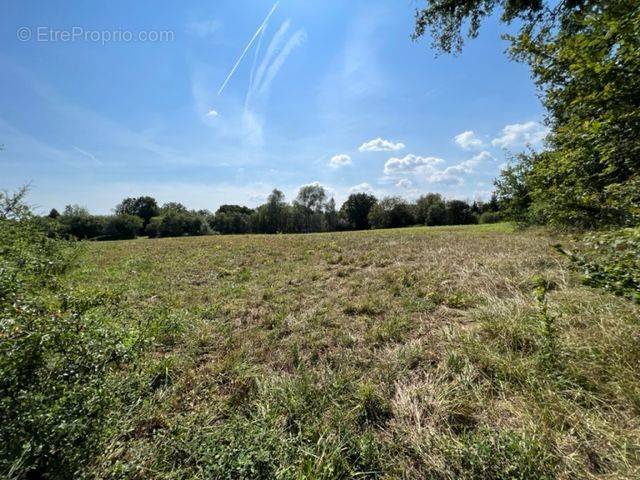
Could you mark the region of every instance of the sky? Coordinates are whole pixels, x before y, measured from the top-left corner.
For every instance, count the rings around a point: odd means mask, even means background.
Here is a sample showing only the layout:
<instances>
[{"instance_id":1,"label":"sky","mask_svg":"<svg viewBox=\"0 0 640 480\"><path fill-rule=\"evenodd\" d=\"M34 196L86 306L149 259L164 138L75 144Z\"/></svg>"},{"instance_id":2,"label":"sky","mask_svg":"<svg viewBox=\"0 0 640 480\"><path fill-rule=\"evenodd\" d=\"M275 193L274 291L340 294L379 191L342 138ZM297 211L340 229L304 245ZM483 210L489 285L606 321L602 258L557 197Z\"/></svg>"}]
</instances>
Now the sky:
<instances>
[{"instance_id":1,"label":"sky","mask_svg":"<svg viewBox=\"0 0 640 480\"><path fill-rule=\"evenodd\" d=\"M108 2L3 0L0 28L0 145L0 189L11 190L30 182L30 202L41 212L75 203L104 215L126 196L152 195L161 203L177 200L194 209L214 210L221 204L259 205L276 186L292 201L301 185L321 183L340 205L350 193L365 191L379 196L399 195L411 200L426 192L440 192L448 198L481 199L491 195L493 180L512 154L543 142L543 111L527 66L509 61L501 34L511 30L494 18L487 20L478 38L467 43L461 56L436 55L428 38L414 43L411 38L415 9L423 3L411 0L214 0L185 2L112 0Z\"/></svg>"}]
</instances>

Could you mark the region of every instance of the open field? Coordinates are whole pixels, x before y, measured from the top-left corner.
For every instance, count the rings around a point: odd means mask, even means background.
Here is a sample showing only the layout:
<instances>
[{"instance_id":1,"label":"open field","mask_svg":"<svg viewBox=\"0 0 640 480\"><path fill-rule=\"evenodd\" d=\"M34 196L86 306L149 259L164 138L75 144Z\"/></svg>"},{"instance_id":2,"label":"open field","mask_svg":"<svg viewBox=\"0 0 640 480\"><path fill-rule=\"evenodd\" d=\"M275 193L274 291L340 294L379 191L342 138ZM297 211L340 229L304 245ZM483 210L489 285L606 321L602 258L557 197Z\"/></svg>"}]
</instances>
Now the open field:
<instances>
[{"instance_id":1,"label":"open field","mask_svg":"<svg viewBox=\"0 0 640 480\"><path fill-rule=\"evenodd\" d=\"M110 424L106 449L90 470L97 477L184 478L636 478L640 473L640 308L629 301L582 285L563 257L550 248L556 240L540 229L514 233L507 224L463 227L426 228L304 235L215 236L87 244L76 266L64 277L65 286L81 297L109 294L119 306L112 328L126 330L130 343L144 339L144 350L114 375L137 382L136 397L122 400L123 408Z\"/></svg>"}]
</instances>

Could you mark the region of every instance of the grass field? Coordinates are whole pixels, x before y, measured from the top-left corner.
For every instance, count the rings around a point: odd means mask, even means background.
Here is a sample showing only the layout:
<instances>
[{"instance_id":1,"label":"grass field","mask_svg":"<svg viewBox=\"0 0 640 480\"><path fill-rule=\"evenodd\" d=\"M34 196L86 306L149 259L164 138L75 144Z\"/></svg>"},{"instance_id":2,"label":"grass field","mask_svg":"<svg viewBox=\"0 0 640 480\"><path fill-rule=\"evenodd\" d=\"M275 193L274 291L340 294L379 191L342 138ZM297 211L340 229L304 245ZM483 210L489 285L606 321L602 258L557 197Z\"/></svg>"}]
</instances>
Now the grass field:
<instances>
[{"instance_id":1,"label":"grass field","mask_svg":"<svg viewBox=\"0 0 640 480\"><path fill-rule=\"evenodd\" d=\"M91 468L94 476L158 478L638 478L640 471L640 308L629 301L582 285L564 258L550 247L556 240L543 230L513 231L507 224L477 226L409 229L308 235L224 236L89 243L64 282L81 296L110 294L120 307L112 328L127 327L132 342L144 337L146 345L139 357L116 374L148 384L147 394L127 400L110 427L107 446Z\"/></svg>"}]
</instances>

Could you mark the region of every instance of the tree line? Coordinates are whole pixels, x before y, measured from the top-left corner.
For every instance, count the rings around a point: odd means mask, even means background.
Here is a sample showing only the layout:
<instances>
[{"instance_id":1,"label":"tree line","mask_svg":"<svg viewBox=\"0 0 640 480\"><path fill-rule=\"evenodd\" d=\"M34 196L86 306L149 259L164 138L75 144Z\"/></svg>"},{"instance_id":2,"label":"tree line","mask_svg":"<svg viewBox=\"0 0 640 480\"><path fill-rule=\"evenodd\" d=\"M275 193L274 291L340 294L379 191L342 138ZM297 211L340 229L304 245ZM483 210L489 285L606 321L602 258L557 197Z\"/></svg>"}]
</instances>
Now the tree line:
<instances>
[{"instance_id":1,"label":"tree line","mask_svg":"<svg viewBox=\"0 0 640 480\"><path fill-rule=\"evenodd\" d=\"M475 201L471 203L461 200L446 200L441 194L429 193L420 197L414 202L409 202L400 197L386 197L379 200L373 195L366 193L352 193L339 209L320 184L302 186L295 199L289 204L280 190L274 189L265 203L255 208L238 205L222 205L213 213L207 210L190 210L181 203L170 202L160 206L154 198L149 196L126 198L115 207L113 215L103 216L91 215L87 209L76 205L67 205L61 213L54 209L38 219L50 236L69 238L104 240L129 239L145 235L151 238L216 234L275 233L304 233L406 227L416 225L455 225L498 222L502 219L496 195L488 202Z\"/></svg>"}]
</instances>

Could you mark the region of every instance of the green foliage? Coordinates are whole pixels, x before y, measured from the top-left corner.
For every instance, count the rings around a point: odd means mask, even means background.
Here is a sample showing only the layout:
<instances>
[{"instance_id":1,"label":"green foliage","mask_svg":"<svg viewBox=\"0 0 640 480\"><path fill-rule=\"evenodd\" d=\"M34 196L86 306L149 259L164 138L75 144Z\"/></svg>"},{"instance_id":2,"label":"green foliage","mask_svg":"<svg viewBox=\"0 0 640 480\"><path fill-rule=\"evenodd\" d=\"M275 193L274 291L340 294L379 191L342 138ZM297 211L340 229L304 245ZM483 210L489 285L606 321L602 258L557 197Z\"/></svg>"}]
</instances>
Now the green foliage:
<instances>
[{"instance_id":1,"label":"green foliage","mask_svg":"<svg viewBox=\"0 0 640 480\"><path fill-rule=\"evenodd\" d=\"M497 200L501 210L506 218L521 223L529 223L531 219L530 207L532 202L529 181L529 177L531 174L533 161L535 154L521 154L512 160L511 164L504 168L495 182Z\"/></svg>"},{"instance_id":2,"label":"green foliage","mask_svg":"<svg viewBox=\"0 0 640 480\"><path fill-rule=\"evenodd\" d=\"M477 223L477 219L471 210L470 206L467 202L460 200L450 200L446 202L446 217L448 225L461 225Z\"/></svg>"},{"instance_id":3,"label":"green foliage","mask_svg":"<svg viewBox=\"0 0 640 480\"><path fill-rule=\"evenodd\" d=\"M123 329L92 313L110 299L109 295L92 298L59 289L58 278L73 258L77 248L71 243L48 238L21 204L13 207L12 219L0 218L0 444L0 475L4 478L70 478L96 454L97 447L108 433L109 418L120 403L119 388L111 373L129 357L132 345Z\"/></svg>"},{"instance_id":4,"label":"green foliage","mask_svg":"<svg viewBox=\"0 0 640 480\"><path fill-rule=\"evenodd\" d=\"M105 223L106 221L104 217L90 215L87 209L74 205L67 205L62 215L58 219L60 226L59 232L64 236L79 239L95 239L99 237L103 234Z\"/></svg>"},{"instance_id":5,"label":"green foliage","mask_svg":"<svg viewBox=\"0 0 640 480\"><path fill-rule=\"evenodd\" d=\"M438 48L446 52L458 51L462 44L461 28L469 20L469 37L476 37L481 21L499 7L503 9L502 21L520 20L520 32L509 36L512 57L529 65L547 110L550 133L547 139L548 151L521 157L519 164L506 169L496 184L508 217L518 221L543 222L556 226L586 229L608 226L633 226L640 222L640 64L640 11L636 0L579 0L568 2L501 0L428 0L428 6L417 14L415 36L419 37L430 31Z\"/></svg>"},{"instance_id":6,"label":"green foliage","mask_svg":"<svg viewBox=\"0 0 640 480\"><path fill-rule=\"evenodd\" d=\"M436 225L444 225L446 222L446 208L444 198L439 194L429 193L418 198L416 202L416 219L417 223L431 226Z\"/></svg>"},{"instance_id":7,"label":"green foliage","mask_svg":"<svg viewBox=\"0 0 640 480\"><path fill-rule=\"evenodd\" d=\"M351 229L361 230L370 228L368 217L371 208L377 203L377 199L372 195L364 193L355 193L350 195L342 206L340 212L341 216L346 220Z\"/></svg>"},{"instance_id":8,"label":"green foliage","mask_svg":"<svg viewBox=\"0 0 640 480\"><path fill-rule=\"evenodd\" d=\"M136 198L126 198L121 203L116 206L115 211L116 215L123 215L125 214L140 217L143 222L143 227L146 227L152 217L158 216L160 214L160 210L155 199L149 196L143 196Z\"/></svg>"},{"instance_id":9,"label":"green foliage","mask_svg":"<svg viewBox=\"0 0 640 480\"><path fill-rule=\"evenodd\" d=\"M169 209L161 216L152 218L146 228L145 231L149 237L173 237L189 235L205 235L212 232L205 218L197 214L189 212L183 212L178 209Z\"/></svg>"},{"instance_id":10,"label":"green foliage","mask_svg":"<svg viewBox=\"0 0 640 480\"><path fill-rule=\"evenodd\" d=\"M143 226L143 219L137 216L126 214L121 214L107 218L103 231L103 235L108 239L113 240L134 239Z\"/></svg>"},{"instance_id":11,"label":"green foliage","mask_svg":"<svg viewBox=\"0 0 640 480\"><path fill-rule=\"evenodd\" d=\"M418 39L430 31L433 38L433 46L440 51L448 53L460 53L464 42L462 31L463 26L468 26L468 37L473 38L477 37L482 20L491 15L497 6L503 7L502 22L509 23L517 18L526 21L533 21L539 17L539 12L545 7L544 0L427 0L427 8L419 9L416 13L415 27L413 38ZM582 3L584 0L570 2L571 5Z\"/></svg>"},{"instance_id":12,"label":"green foliage","mask_svg":"<svg viewBox=\"0 0 640 480\"><path fill-rule=\"evenodd\" d=\"M503 220L503 216L500 212L488 211L483 213L479 216L478 221L481 224L487 224L498 223Z\"/></svg>"},{"instance_id":13,"label":"green foliage","mask_svg":"<svg viewBox=\"0 0 640 480\"><path fill-rule=\"evenodd\" d=\"M549 140L552 154L542 156L533 166L533 199L550 223L588 228L603 225L635 225L640 219L640 103L637 93L640 89L640 11L635 0L581 2L581 7L562 11L560 31L556 32L544 29L537 33L528 28L513 38L512 54L515 58L525 61L531 66L536 82L544 93L544 103L549 113L552 130Z\"/></svg>"},{"instance_id":14,"label":"green foliage","mask_svg":"<svg viewBox=\"0 0 640 480\"><path fill-rule=\"evenodd\" d=\"M628 296L640 304L640 228L629 228L607 232L598 232L585 235L579 241L577 251L568 254L582 272L584 282L589 285L601 287L620 295Z\"/></svg>"},{"instance_id":15,"label":"green foliage","mask_svg":"<svg viewBox=\"0 0 640 480\"><path fill-rule=\"evenodd\" d=\"M527 480L531 479L544 480L551 480L556 478L556 467L554 458L550 455L544 445L546 440L528 432L494 432L486 430L469 433L462 437L462 448L453 451L450 455L452 463L457 472L456 478L474 480Z\"/></svg>"},{"instance_id":16,"label":"green foliage","mask_svg":"<svg viewBox=\"0 0 640 480\"><path fill-rule=\"evenodd\" d=\"M404 227L415 224L415 218L411 207L406 201L399 197L386 197L371 208L368 218L372 228L395 228Z\"/></svg>"}]
</instances>

